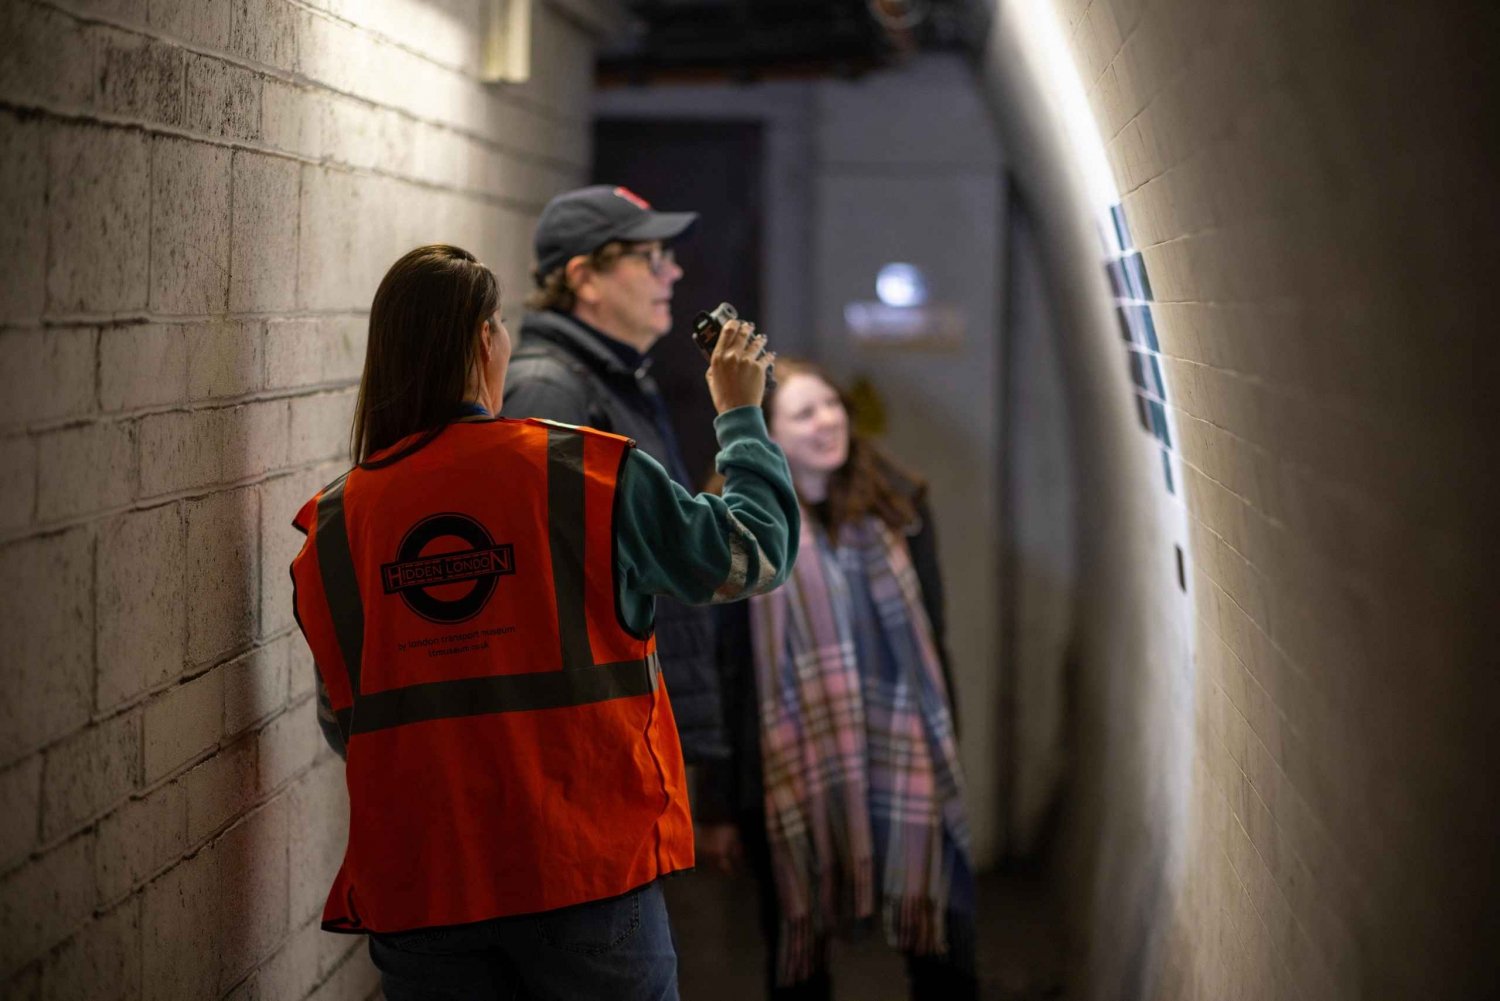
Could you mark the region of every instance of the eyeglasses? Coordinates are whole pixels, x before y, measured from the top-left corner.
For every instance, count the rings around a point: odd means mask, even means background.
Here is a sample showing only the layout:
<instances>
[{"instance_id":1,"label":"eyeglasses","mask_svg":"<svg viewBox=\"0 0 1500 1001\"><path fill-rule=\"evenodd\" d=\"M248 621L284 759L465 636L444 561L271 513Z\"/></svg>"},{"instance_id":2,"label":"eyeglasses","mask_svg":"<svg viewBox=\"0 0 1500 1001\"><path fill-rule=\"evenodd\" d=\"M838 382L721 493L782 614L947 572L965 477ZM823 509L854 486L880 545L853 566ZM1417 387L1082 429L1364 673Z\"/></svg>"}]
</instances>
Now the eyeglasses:
<instances>
[{"instance_id":1,"label":"eyeglasses","mask_svg":"<svg viewBox=\"0 0 1500 1001\"><path fill-rule=\"evenodd\" d=\"M649 271L654 276L659 276L670 267L676 265L675 251L669 247L653 246L649 248L621 250L620 256L626 256L637 257L645 261Z\"/></svg>"}]
</instances>

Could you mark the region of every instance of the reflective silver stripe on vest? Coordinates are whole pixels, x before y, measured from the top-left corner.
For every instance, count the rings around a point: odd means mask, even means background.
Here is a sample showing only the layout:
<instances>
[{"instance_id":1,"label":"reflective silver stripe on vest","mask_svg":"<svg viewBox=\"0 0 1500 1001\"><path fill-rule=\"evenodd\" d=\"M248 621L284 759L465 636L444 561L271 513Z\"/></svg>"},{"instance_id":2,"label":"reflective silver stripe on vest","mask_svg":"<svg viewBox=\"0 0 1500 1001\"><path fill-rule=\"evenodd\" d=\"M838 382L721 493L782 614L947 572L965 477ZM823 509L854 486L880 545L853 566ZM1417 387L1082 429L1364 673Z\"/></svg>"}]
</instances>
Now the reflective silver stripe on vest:
<instances>
[{"instance_id":1,"label":"reflective silver stripe on vest","mask_svg":"<svg viewBox=\"0 0 1500 1001\"><path fill-rule=\"evenodd\" d=\"M655 653L645 659L563 670L499 676L489 676L423 684L363 695L357 702L352 719L352 733L359 734L424 721L488 714L564 708L653 693L660 667Z\"/></svg>"},{"instance_id":2,"label":"reflective silver stripe on vest","mask_svg":"<svg viewBox=\"0 0 1500 1001\"><path fill-rule=\"evenodd\" d=\"M345 524L343 497L347 473L324 490L318 501L317 512L316 548L320 572L336 638L348 673L351 693L355 699L359 697L364 625L363 609Z\"/></svg>"},{"instance_id":3,"label":"reflective silver stripe on vest","mask_svg":"<svg viewBox=\"0 0 1500 1001\"><path fill-rule=\"evenodd\" d=\"M561 650L561 666L565 672L593 667L585 604L585 518L584 435L575 431L548 428L548 490L549 540Z\"/></svg>"},{"instance_id":4,"label":"reflective silver stripe on vest","mask_svg":"<svg viewBox=\"0 0 1500 1001\"><path fill-rule=\"evenodd\" d=\"M338 642L349 669L354 706L334 713L344 734L362 734L412 723L485 714L561 708L649 694L656 690L661 669L657 656L602 665L593 665L585 602L584 558L585 524L584 434L564 429L548 429L548 501L549 537L560 638L559 670L430 682L370 694L359 689L364 617L344 520L344 477L324 491L318 506L318 550L320 570Z\"/></svg>"}]
</instances>

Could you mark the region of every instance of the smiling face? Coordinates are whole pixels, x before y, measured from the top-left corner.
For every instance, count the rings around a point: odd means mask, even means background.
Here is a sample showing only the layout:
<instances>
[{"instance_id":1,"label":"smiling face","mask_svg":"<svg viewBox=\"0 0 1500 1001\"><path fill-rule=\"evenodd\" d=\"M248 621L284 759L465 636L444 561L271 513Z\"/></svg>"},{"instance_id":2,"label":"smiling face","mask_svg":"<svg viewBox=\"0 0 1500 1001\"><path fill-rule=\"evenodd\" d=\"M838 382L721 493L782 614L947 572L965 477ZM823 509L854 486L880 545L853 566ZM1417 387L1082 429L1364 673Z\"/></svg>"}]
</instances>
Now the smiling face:
<instances>
[{"instance_id":1,"label":"smiling face","mask_svg":"<svg viewBox=\"0 0 1500 1001\"><path fill-rule=\"evenodd\" d=\"M840 468L847 461L849 452L849 424L847 412L837 391L820 377L809 373L795 373L787 376L777 388L771 406L770 432L773 439L783 450L794 477L825 477Z\"/></svg>"},{"instance_id":2,"label":"smiling face","mask_svg":"<svg viewBox=\"0 0 1500 1001\"><path fill-rule=\"evenodd\" d=\"M661 249L658 242L627 245L623 254L602 271L589 268L576 287L578 301L576 312L579 317L605 333L644 352L671 328L671 301L673 287L684 273L670 257L660 258L657 271L653 272L649 263L653 248Z\"/></svg>"}]
</instances>

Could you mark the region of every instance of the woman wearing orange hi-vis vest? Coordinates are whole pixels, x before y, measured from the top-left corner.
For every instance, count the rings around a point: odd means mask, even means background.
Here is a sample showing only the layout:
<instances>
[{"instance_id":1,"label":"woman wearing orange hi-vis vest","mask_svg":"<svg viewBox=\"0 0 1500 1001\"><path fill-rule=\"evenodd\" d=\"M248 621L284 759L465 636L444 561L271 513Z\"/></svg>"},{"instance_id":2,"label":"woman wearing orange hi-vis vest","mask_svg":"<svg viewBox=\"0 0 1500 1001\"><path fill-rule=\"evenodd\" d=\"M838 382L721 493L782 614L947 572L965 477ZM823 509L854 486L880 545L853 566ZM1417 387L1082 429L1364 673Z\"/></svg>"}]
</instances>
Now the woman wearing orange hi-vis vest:
<instances>
[{"instance_id":1,"label":"woman wearing orange hi-vis vest","mask_svg":"<svg viewBox=\"0 0 1500 1001\"><path fill-rule=\"evenodd\" d=\"M747 324L726 329L709 367L725 486L722 497L691 496L626 438L566 425L498 419L510 346L493 274L464 250L438 245L414 249L391 267L375 296L353 435L356 466L306 503L294 522L308 537L292 566L297 618L317 663L324 733L345 756L351 814L348 847L323 913L325 930L368 933L387 998L676 998L676 962L657 878L693 865L692 833L681 752L652 637L652 606L657 593L699 603L736 600L777 587L794 561L799 514L784 459L767 437L759 406L770 356Z\"/></svg>"}]
</instances>

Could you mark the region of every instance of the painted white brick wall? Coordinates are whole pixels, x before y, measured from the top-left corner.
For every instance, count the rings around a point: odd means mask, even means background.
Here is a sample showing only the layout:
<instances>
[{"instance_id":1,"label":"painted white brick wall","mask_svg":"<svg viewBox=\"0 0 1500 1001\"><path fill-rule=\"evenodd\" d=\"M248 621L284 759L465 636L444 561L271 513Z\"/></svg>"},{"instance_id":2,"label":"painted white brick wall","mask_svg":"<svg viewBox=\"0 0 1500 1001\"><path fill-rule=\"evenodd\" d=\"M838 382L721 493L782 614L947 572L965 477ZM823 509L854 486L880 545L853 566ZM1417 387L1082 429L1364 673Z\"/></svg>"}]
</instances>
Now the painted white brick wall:
<instances>
[{"instance_id":1,"label":"painted white brick wall","mask_svg":"<svg viewBox=\"0 0 1500 1001\"><path fill-rule=\"evenodd\" d=\"M10 0L0 14L0 261L0 572L24 583L0 598L0 996L349 1001L370 997L376 983L359 939L322 933L316 924L348 824L341 765L323 745L315 720L312 664L293 622L286 568L300 541L289 522L300 502L343 470L369 300L384 269L411 245L439 240L467 245L495 267L513 300L527 288L530 227L547 197L585 178L594 38L545 0L535 12L536 79L500 88L477 83L483 4L471 0Z\"/></svg>"},{"instance_id":2,"label":"painted white brick wall","mask_svg":"<svg viewBox=\"0 0 1500 1001\"><path fill-rule=\"evenodd\" d=\"M1488 123L1500 82L1484 47L1483 4L1199 3L1188 0L1000 0L997 12L1045 7L1063 26L1151 282L1189 518L1193 663L1108 661L1085 664L1081 676L1116 679L1084 697L1082 773L1118 780L1098 784L1089 854L1073 868L1093 873L1080 930L1088 943L1086 998L1479 997L1493 987L1481 944L1496 926L1493 836L1500 805L1488 779L1499 700L1493 669L1494 489L1488 374L1493 220L1500 217ZM1121 766L1166 746L1155 722L1190 714L1189 781L1180 785ZM1191 705L1170 703L1154 680L1166 670L1190 682ZM1182 817L1179 842L1148 829L1168 811ZM1151 870L1170 870L1172 878L1142 886Z\"/></svg>"}]
</instances>

